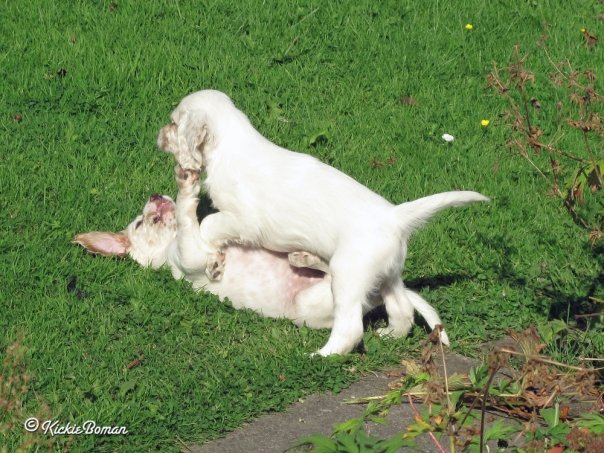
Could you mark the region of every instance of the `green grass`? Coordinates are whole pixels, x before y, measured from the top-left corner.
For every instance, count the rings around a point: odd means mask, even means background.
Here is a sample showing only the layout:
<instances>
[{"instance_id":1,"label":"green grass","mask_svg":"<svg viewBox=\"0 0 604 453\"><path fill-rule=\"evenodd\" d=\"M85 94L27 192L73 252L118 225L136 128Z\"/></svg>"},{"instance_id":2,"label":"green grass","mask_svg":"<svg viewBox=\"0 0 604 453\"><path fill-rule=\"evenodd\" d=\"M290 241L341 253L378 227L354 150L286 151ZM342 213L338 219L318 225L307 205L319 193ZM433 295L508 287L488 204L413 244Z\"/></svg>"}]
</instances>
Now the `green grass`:
<instances>
[{"instance_id":1,"label":"green grass","mask_svg":"<svg viewBox=\"0 0 604 453\"><path fill-rule=\"evenodd\" d=\"M179 449L180 442L211 440L265 411L277 410L311 391L340 389L364 371L393 363L415 349L426 333L418 327L408 339L386 342L366 334L367 356L354 355L333 361L307 357L327 340L328 331L298 330L288 323L233 310L171 278L168 271L152 272L130 262L91 257L69 242L75 233L98 229L120 229L129 223L151 192L175 194L172 159L155 148L155 136L183 95L202 88L216 88L228 93L264 135L283 146L312 154L346 172L395 203L454 188L474 189L492 197L492 204L444 213L412 239L404 278L440 310L456 350L472 354L478 343L547 319L552 307L565 314L572 303L593 293L602 264L586 243L586 232L578 228L526 162L512 156L505 146L508 132L498 117L506 103L486 88L485 77L494 61L506 64L516 43L533 52L538 81L551 71L551 65L534 45L545 30L553 57L604 76L602 47L586 48L579 29L584 26L598 35L600 5L593 1L439 2L386 1L382 2L191 2L169 0L149 2L49 1L3 2L0 18L0 124L5 145L0 158L0 273L0 352L23 333L28 371L33 377L26 399L25 416L34 412L37 398L46 402L61 423L95 420L98 424L127 426L130 436L81 436L71 439L72 451L134 451ZM13 448L24 433L18 426L0 441ZM447 131L457 138L449 145L439 137ZM398 101L407 95L418 101L412 106ZM483 117L492 120L487 130L479 126ZM142 358L142 364L129 370L128 363Z\"/></svg>"}]
</instances>

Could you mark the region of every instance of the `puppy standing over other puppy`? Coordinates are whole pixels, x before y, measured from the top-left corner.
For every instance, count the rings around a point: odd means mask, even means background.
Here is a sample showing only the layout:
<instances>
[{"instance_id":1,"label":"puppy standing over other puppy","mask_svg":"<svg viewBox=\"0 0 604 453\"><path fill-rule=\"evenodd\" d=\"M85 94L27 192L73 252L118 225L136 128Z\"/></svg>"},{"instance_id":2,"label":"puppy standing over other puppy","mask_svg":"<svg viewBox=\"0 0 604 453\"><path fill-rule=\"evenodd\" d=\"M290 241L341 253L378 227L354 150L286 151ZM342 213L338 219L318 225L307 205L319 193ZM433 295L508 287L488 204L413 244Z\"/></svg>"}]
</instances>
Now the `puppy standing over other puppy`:
<instances>
[{"instance_id":1,"label":"puppy standing over other puppy","mask_svg":"<svg viewBox=\"0 0 604 453\"><path fill-rule=\"evenodd\" d=\"M332 326L334 309L330 277L326 265L317 257L304 252L297 252L288 254L272 252L263 249L234 245L224 248L220 254L213 254L205 248L200 236L200 227L196 213L200 188L198 173L176 167L176 179L179 189L176 204L168 196L152 195L141 214L123 231L115 233L109 232L92 232L77 235L73 241L94 253L122 256L128 255L141 265L158 268L165 264L169 266L175 279L184 278L192 283L194 288L207 290L223 299L228 297L236 309L247 308L269 317L290 319L297 325L306 325L311 328L328 328ZM422 297L412 291L405 289L415 308L432 328L441 323L438 314ZM371 298L366 311L382 303L381 296ZM443 342L448 345L446 333L441 331ZM206 262L212 263L211 269L206 269ZM208 279L207 274L211 274L214 279Z\"/></svg>"},{"instance_id":2,"label":"puppy standing over other puppy","mask_svg":"<svg viewBox=\"0 0 604 453\"><path fill-rule=\"evenodd\" d=\"M204 90L185 97L171 115L172 122L160 130L157 144L162 150L173 153L182 168L206 171L205 188L219 212L206 217L201 224L201 236L206 243L204 247L217 250L232 242L262 247L279 252L307 251L327 261L331 272L331 283L334 300L334 322L329 340L319 351L320 356L349 353L363 336L362 315L372 293L379 293L384 301L390 324L379 333L401 337L407 334L413 323L413 303L402 282L401 273L406 255L407 241L413 231L441 209L489 199L478 193L467 191L441 193L396 206L341 172L308 155L292 152L270 142L255 129L243 112L237 109L228 96L218 91Z\"/></svg>"}]
</instances>

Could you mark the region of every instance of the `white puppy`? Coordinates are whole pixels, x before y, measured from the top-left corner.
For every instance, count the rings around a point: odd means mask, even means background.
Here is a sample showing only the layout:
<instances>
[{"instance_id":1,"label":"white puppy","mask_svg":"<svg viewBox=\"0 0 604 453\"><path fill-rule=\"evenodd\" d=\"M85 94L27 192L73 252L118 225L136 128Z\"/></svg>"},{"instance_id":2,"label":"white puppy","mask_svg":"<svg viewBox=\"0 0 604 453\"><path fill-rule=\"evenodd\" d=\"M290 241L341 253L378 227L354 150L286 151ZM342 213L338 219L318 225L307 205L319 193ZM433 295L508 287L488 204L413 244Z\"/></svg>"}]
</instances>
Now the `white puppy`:
<instances>
[{"instance_id":1,"label":"white puppy","mask_svg":"<svg viewBox=\"0 0 604 453\"><path fill-rule=\"evenodd\" d=\"M341 172L308 155L292 152L270 142L254 128L244 113L237 109L228 96L218 91L204 90L185 97L171 115L172 122L160 130L157 145L163 150L174 153L179 164L185 168L206 171L205 188L219 212L204 218L201 229L205 247L219 249L229 243L236 242L283 252L304 250L320 257L329 263L332 279L332 290L335 300L333 328L328 342L318 353L324 355L349 353L362 337L362 314L371 294L379 293L384 301L390 324L380 333L395 336L407 335L413 323L413 304L404 288L401 276L409 237L412 232L438 211L444 208L488 199L479 193L467 191L446 192L396 206Z\"/></svg>"},{"instance_id":2,"label":"white puppy","mask_svg":"<svg viewBox=\"0 0 604 453\"><path fill-rule=\"evenodd\" d=\"M142 265L157 268L165 264L169 266L175 278L184 278L192 283L194 288L208 290L223 299L228 298L236 309L247 308L269 317L292 319L296 325L306 325L311 328L328 328L332 326L334 307L331 289L331 280L326 264L316 257L305 252L283 253L270 252L264 249L233 245L227 247L219 254L210 254L200 239L200 227L196 213L200 188L198 174L191 171L185 171L177 167L176 174L179 191L176 204L167 196L152 195L141 214L123 231L117 233L103 232L93 232L77 235L73 240L95 254L124 256L128 255ZM414 306L432 329L441 322L438 313L420 296L410 290L404 289ZM375 295L366 306L365 312L381 304L381 297ZM446 333L441 331L443 343L448 344ZM206 269L206 262L211 263L211 269ZM206 274L213 276L210 280Z\"/></svg>"}]
</instances>

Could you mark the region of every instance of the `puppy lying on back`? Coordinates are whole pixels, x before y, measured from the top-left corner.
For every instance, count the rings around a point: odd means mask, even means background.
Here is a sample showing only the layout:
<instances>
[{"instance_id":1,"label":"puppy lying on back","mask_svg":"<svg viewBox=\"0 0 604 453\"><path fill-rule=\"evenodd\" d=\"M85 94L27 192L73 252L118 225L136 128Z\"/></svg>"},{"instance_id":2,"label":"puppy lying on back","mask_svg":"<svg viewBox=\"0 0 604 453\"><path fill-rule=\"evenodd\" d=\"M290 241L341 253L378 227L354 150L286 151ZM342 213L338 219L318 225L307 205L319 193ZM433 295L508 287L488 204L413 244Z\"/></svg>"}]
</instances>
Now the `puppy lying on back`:
<instances>
[{"instance_id":1,"label":"puppy lying on back","mask_svg":"<svg viewBox=\"0 0 604 453\"><path fill-rule=\"evenodd\" d=\"M75 236L74 241L92 252L108 256L129 256L142 265L158 268L164 265L169 266L175 279L183 278L191 282L194 289L203 289L217 295L222 299L228 298L236 309L248 308L268 317L291 319L296 325L306 325L311 328L329 328L333 326L334 304L331 289L331 277L325 263L315 256L305 252L279 253L256 247L231 245L216 253L205 248L200 232L200 226L196 213L200 189L198 172L186 171L176 166L176 178L179 189L176 204L168 196L152 195L143 210L125 230L116 233L106 232L90 232ZM407 296L432 329L441 322L437 312L420 295L405 288ZM365 313L383 303L382 298L378 295L371 298ZM441 340L448 345L449 341L445 332L441 330Z\"/></svg>"},{"instance_id":2,"label":"puppy lying on back","mask_svg":"<svg viewBox=\"0 0 604 453\"><path fill-rule=\"evenodd\" d=\"M362 317L373 294L379 294L384 302L389 320L388 327L380 330L380 334L398 337L407 335L413 323L414 302L403 284L401 274L406 256L408 239L415 230L442 209L489 199L477 192L459 191L440 193L396 206L340 171L308 155L287 150L271 142L260 134L226 94L212 90L204 90L186 96L171 114L171 123L162 128L158 137L158 145L162 150L173 153L182 168L206 171L204 186L218 212L206 217L201 224L202 237L208 250L217 250L233 242L251 245L281 252L307 251L329 263L334 304L334 321L329 341L317 352L324 356L350 352L362 337L363 328Z\"/></svg>"}]
</instances>

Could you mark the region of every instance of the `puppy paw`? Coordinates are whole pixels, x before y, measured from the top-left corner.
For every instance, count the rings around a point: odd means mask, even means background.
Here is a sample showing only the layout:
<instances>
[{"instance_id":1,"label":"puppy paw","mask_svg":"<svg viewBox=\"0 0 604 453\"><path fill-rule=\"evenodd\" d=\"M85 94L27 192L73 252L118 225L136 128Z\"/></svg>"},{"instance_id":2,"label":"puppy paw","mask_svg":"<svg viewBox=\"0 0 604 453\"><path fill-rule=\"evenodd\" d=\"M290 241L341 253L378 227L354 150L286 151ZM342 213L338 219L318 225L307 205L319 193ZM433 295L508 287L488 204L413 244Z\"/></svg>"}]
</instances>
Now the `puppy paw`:
<instances>
[{"instance_id":1,"label":"puppy paw","mask_svg":"<svg viewBox=\"0 0 604 453\"><path fill-rule=\"evenodd\" d=\"M319 270L324 272L328 272L328 265L319 257L308 252L300 251L302 252L292 252L288 254L288 259L291 266L299 268L309 268Z\"/></svg>"},{"instance_id":2,"label":"puppy paw","mask_svg":"<svg viewBox=\"0 0 604 453\"><path fill-rule=\"evenodd\" d=\"M404 334L403 334L392 327L388 326L389 327L383 327L376 330L377 335L384 338L399 338L404 336Z\"/></svg>"},{"instance_id":3,"label":"puppy paw","mask_svg":"<svg viewBox=\"0 0 604 453\"><path fill-rule=\"evenodd\" d=\"M344 355L348 353L346 351L342 351L338 349L333 349L326 346L325 346L316 352L311 354L311 357L326 357L338 355Z\"/></svg>"},{"instance_id":4,"label":"puppy paw","mask_svg":"<svg viewBox=\"0 0 604 453\"><path fill-rule=\"evenodd\" d=\"M177 184L179 191L188 194L195 194L199 192L199 171L185 169L178 164L175 168L175 175Z\"/></svg>"},{"instance_id":5,"label":"puppy paw","mask_svg":"<svg viewBox=\"0 0 604 453\"><path fill-rule=\"evenodd\" d=\"M207 260L205 273L210 281L220 281L224 273L225 259L225 254L221 251L216 252L216 253L209 255Z\"/></svg>"}]
</instances>

